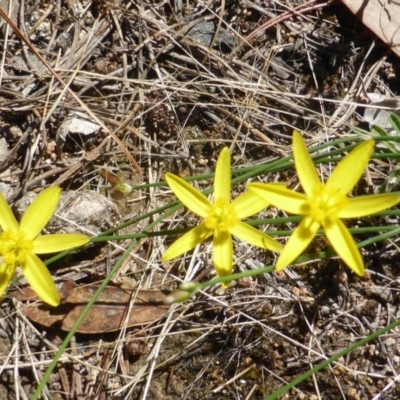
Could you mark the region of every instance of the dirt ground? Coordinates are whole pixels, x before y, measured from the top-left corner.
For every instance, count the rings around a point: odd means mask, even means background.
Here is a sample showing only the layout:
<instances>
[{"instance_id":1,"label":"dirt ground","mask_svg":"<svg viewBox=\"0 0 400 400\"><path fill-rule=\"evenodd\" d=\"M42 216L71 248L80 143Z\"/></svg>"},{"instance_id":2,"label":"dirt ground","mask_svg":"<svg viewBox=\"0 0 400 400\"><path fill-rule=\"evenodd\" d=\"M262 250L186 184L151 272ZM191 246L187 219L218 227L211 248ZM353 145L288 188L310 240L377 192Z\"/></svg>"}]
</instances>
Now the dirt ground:
<instances>
[{"instance_id":1,"label":"dirt ground","mask_svg":"<svg viewBox=\"0 0 400 400\"><path fill-rule=\"evenodd\" d=\"M222 146L231 146L233 168L265 164L291 154L292 129L300 129L310 147L354 134L352 127L369 132L363 109L371 102L369 93L396 97L400 90L399 59L339 2L254 0L196 1L39 1L1 0L0 5L19 31L0 17L1 59L0 92L0 190L17 212L18 201L51 185L60 185L65 193L90 195L81 216L72 216L73 201L66 198L57 213L59 219L73 221L74 229L94 236L117 227L116 235L140 234L163 213L163 207L176 200L165 185L157 185L169 170L184 177L212 173ZM152 298L138 307L119 287L140 298L140 289L165 293L176 289L182 280L204 281L215 277L209 242L175 262L161 263L161 254L177 237L143 236L95 243L49 265L57 284L73 282L84 305L91 297L79 288L100 284L132 243L131 252L112 279L110 295L76 334L51 375L42 394L42 399L216 399L262 399L320 362L399 317L399 253L395 237L363 248L367 274L357 278L336 256L311 261L307 265L233 282L228 291L214 285L184 303L164 308ZM30 399L71 326L65 321L69 305L58 311L62 319L52 319L57 311L42 311L40 303L28 308L22 280L12 287L0 306L0 399ZM394 329L304 381L281 399L399 399L400 335ZM274 264L275 255L235 241L235 272ZM396 190L392 172L398 170L395 159L374 159L373 186ZM153 232L196 226L198 219L182 208L149 230ZM365 218L355 221L351 227L398 226L398 214ZM294 189L299 182L292 168L264 176L265 181L285 181ZM312 254L330 248L322 236L313 241ZM279 223L261 228L281 231L291 229L296 225ZM260 213L260 218L283 216L273 209ZM48 231L65 231L66 227L54 222ZM211 186L211 179L196 182L203 190ZM134 185L134 191L123 197L125 185ZM361 194L371 191L365 184L356 189ZM370 234L362 233L356 240L366 240ZM232 188L239 193L243 185Z\"/></svg>"}]
</instances>

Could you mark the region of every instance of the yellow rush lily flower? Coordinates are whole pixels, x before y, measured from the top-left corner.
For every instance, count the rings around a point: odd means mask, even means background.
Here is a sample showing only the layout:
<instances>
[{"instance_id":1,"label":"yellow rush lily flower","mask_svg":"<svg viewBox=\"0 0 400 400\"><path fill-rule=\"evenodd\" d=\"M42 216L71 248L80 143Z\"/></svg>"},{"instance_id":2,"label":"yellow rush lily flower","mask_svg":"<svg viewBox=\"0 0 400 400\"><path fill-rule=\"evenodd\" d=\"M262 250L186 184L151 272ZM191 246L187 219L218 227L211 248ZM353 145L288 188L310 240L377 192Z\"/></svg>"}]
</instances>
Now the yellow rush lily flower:
<instances>
[{"instance_id":1,"label":"yellow rush lily flower","mask_svg":"<svg viewBox=\"0 0 400 400\"><path fill-rule=\"evenodd\" d=\"M350 198L347 196L361 177L373 150L374 142L370 140L364 142L352 150L336 167L325 184L320 181L310 156L300 133L295 131L293 137L293 147L295 167L305 194L297 193L277 184L266 184L252 183L248 185L248 189L266 200L276 207L280 208L289 213L304 215L304 218L292 234L277 261L276 270L280 271L297 259L310 243L321 226L335 251L354 272L361 276L365 273L363 260L352 236L341 219L362 217L379 212L400 202L400 196L393 194L384 194L368 195Z\"/></svg>"},{"instance_id":2,"label":"yellow rush lily flower","mask_svg":"<svg viewBox=\"0 0 400 400\"><path fill-rule=\"evenodd\" d=\"M50 187L39 194L33 202L27 209L19 226L4 197L0 193L0 224L2 231L0 238L0 254L2 261L0 268L0 296L3 294L17 267L21 267L25 277L34 290L43 301L53 306L59 306L60 298L51 276L46 266L36 255L57 252L84 245L89 242L89 236L78 234L56 234L40 236L39 234L53 215L59 200L61 189L57 187Z\"/></svg>"},{"instance_id":3,"label":"yellow rush lily flower","mask_svg":"<svg viewBox=\"0 0 400 400\"><path fill-rule=\"evenodd\" d=\"M214 266L219 277L230 275L233 267L233 244L231 235L256 246L278 252L282 250L282 245L267 235L240 220L257 213L266 207L266 202L258 196L250 192L243 193L231 202L231 166L229 148L224 148L221 152L217 162L214 185L214 204L200 192L178 176L170 173L166 174L167 183L179 200L189 209L204 219L200 225L192 229L177 240L169 247L162 257L162 261L168 261L181 255L213 235L213 256Z\"/></svg>"}]
</instances>

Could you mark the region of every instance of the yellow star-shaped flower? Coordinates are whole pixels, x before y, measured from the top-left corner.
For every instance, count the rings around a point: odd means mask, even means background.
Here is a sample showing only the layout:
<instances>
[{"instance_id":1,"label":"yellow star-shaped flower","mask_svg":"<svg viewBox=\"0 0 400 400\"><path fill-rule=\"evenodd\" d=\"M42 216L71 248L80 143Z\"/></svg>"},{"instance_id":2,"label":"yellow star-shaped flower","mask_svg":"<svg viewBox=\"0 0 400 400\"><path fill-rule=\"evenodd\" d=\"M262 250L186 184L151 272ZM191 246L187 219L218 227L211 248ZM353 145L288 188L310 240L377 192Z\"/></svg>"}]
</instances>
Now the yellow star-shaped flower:
<instances>
[{"instance_id":1,"label":"yellow star-shaped flower","mask_svg":"<svg viewBox=\"0 0 400 400\"><path fill-rule=\"evenodd\" d=\"M233 266L233 248L232 235L255 246L279 252L282 248L281 244L262 232L241 221L242 219L257 213L268 205L265 200L250 192L243 193L231 202L231 173L230 156L228 148L224 148L221 152L217 162L214 185L214 203L207 199L204 195L181 178L170 173L166 173L166 179L169 186L181 202L189 209L204 219L202 223L182 236L169 247L162 257L163 261L169 261L192 249L197 245L213 235L213 259L215 268L219 277L231 275Z\"/></svg>"},{"instance_id":2,"label":"yellow star-shaped flower","mask_svg":"<svg viewBox=\"0 0 400 400\"><path fill-rule=\"evenodd\" d=\"M32 204L27 208L19 226L5 198L0 193L0 226L2 230L0 237L0 254L2 261L0 268L0 297L2 295L13 276L17 267L21 267L25 277L34 290L43 301L53 306L58 306L60 302L59 295L48 269L36 254L53 253L84 245L89 242L89 236L78 234L56 234L40 236L39 234L53 215L59 200L61 189L57 187L50 187L39 194Z\"/></svg>"},{"instance_id":3,"label":"yellow star-shaped flower","mask_svg":"<svg viewBox=\"0 0 400 400\"><path fill-rule=\"evenodd\" d=\"M304 215L303 219L291 236L279 257L276 266L277 271L282 270L296 259L308 246L321 226L334 249L351 269L361 277L364 273L364 264L360 253L350 233L341 219L361 217L376 213L392 206L400 202L400 196L393 194L376 194L349 198L348 194L360 179L373 151L374 142L370 140L362 143L355 148L338 164L325 184L320 181L310 156L299 132L295 131L293 137L293 146L295 167L305 194L297 193L277 184L266 184L252 183L248 185L248 189L273 205L284 210L289 213Z\"/></svg>"}]
</instances>

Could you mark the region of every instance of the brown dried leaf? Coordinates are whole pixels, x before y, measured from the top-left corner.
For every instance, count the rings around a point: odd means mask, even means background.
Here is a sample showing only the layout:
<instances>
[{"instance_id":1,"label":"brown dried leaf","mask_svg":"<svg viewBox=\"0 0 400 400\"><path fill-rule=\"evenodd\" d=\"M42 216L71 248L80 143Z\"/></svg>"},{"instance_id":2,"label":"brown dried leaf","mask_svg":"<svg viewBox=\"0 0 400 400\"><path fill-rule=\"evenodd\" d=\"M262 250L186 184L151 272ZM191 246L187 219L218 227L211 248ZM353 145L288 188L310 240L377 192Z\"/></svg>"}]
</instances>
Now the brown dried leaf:
<instances>
[{"instance_id":1,"label":"brown dried leaf","mask_svg":"<svg viewBox=\"0 0 400 400\"><path fill-rule=\"evenodd\" d=\"M342 0L345 5L370 29L383 41L389 45L395 54L400 55L400 6L399 2L376 0Z\"/></svg>"},{"instance_id":2,"label":"brown dried leaf","mask_svg":"<svg viewBox=\"0 0 400 400\"><path fill-rule=\"evenodd\" d=\"M160 290L141 290L134 292L116 287L107 286L87 315L77 332L87 334L96 334L115 331L125 326L131 327L145 325L158 319L165 314L169 306L162 303L165 296ZM70 331L86 305L97 289L96 285L77 286L71 282L64 282L59 290L62 298L61 305L56 308L37 302L26 305L22 308L22 312L32 321L48 328ZM10 293L10 297L23 301L37 299L36 295L29 287ZM131 310L128 305L133 295L134 303Z\"/></svg>"}]
</instances>

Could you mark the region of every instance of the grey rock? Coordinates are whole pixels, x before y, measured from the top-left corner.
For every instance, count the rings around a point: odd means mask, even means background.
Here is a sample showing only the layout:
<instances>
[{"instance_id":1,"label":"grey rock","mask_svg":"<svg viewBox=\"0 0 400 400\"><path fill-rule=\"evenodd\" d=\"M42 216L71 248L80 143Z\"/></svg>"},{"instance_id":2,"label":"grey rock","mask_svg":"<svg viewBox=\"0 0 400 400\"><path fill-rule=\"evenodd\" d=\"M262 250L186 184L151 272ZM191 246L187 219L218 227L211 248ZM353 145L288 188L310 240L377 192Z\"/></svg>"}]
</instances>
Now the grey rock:
<instances>
[{"instance_id":1,"label":"grey rock","mask_svg":"<svg viewBox=\"0 0 400 400\"><path fill-rule=\"evenodd\" d=\"M217 23L213 21L203 21L196 25L187 32L187 36L193 40L205 46L209 46L212 40L214 34L217 27ZM233 35L225 28L221 26L214 44L214 47L219 49L224 52L230 51L237 44L235 39Z\"/></svg>"},{"instance_id":2,"label":"grey rock","mask_svg":"<svg viewBox=\"0 0 400 400\"><path fill-rule=\"evenodd\" d=\"M12 186L9 184L2 182L0 182L0 192L3 196L6 199L12 196L13 192Z\"/></svg>"},{"instance_id":3,"label":"grey rock","mask_svg":"<svg viewBox=\"0 0 400 400\"><path fill-rule=\"evenodd\" d=\"M45 232L50 233L82 233L90 236L99 234L115 226L121 216L119 211L115 204L104 196L95 192L80 192L66 191L61 193L60 200L55 213L45 228ZM20 220L27 207L38 196L33 192L29 192L22 198L16 202L13 208L18 220Z\"/></svg>"}]
</instances>

